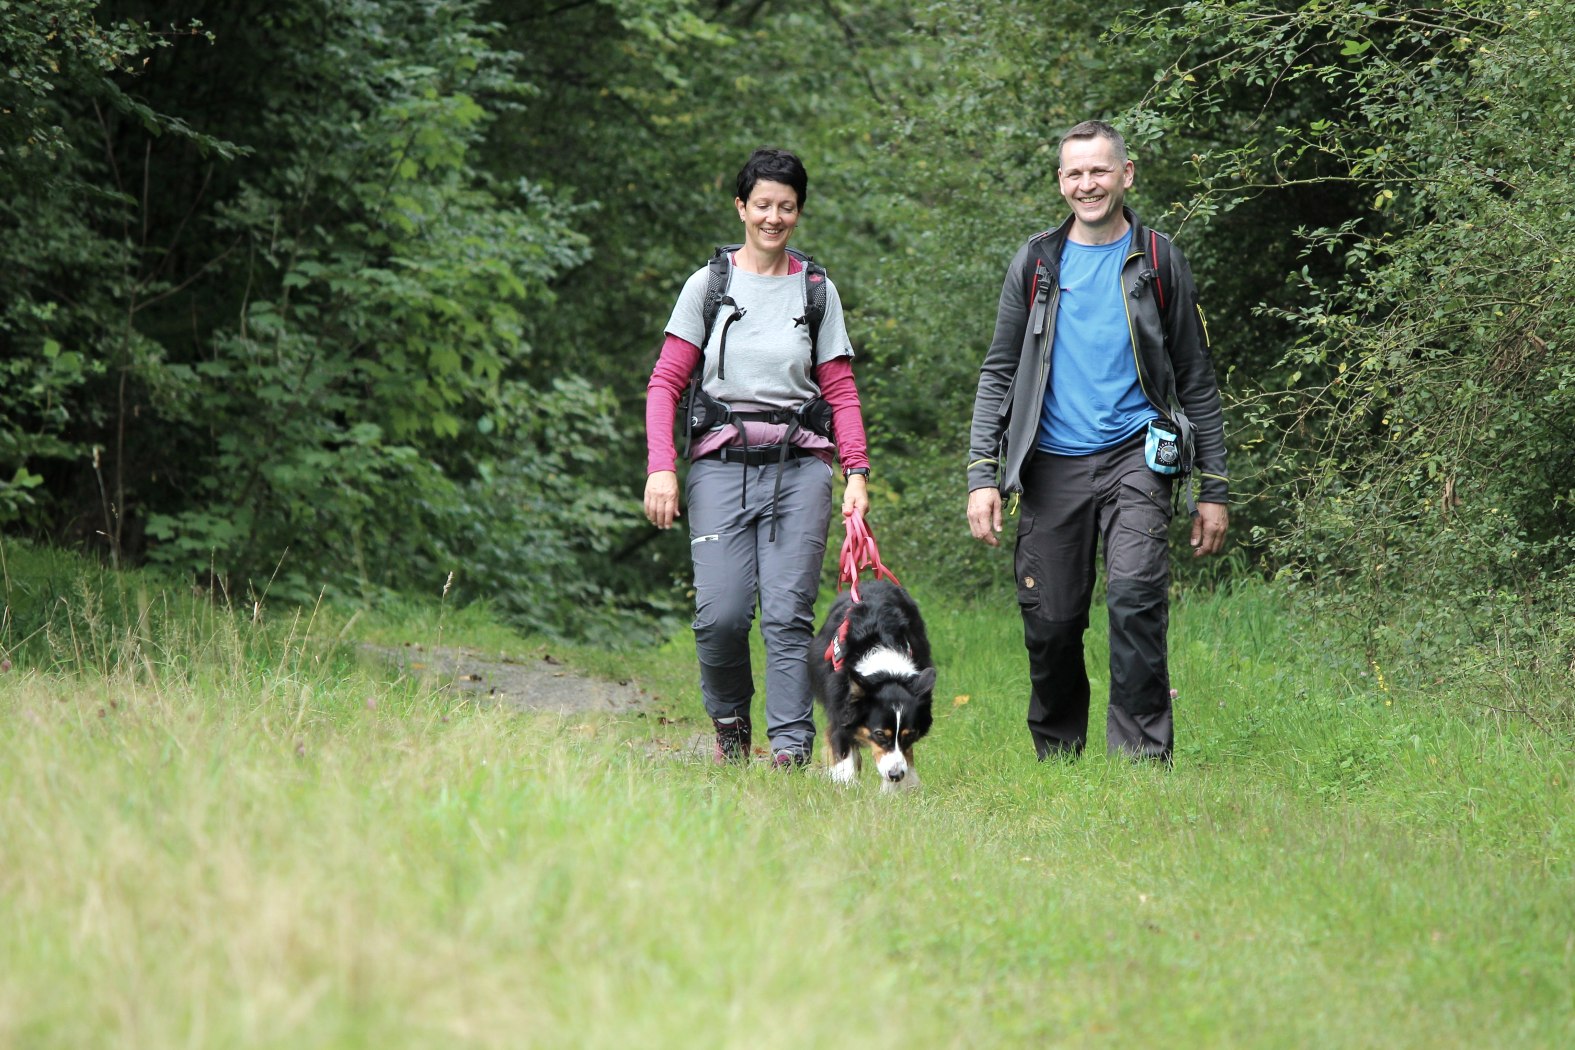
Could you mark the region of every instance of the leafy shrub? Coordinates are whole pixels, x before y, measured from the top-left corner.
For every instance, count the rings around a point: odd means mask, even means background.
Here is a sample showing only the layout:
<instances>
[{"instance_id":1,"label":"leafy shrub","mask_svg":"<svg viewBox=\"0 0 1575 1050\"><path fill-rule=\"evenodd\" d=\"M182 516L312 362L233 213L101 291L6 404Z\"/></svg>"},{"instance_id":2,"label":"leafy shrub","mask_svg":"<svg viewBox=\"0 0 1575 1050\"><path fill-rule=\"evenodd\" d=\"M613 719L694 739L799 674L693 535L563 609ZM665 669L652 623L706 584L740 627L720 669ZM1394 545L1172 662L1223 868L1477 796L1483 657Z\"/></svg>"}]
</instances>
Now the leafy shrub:
<instances>
[{"instance_id":1,"label":"leafy shrub","mask_svg":"<svg viewBox=\"0 0 1575 1050\"><path fill-rule=\"evenodd\" d=\"M1568 105L1575 12L1509 3L1468 3L1446 11L1384 10L1339 1L1296 10L1209 2L1144 24L1143 35L1189 57L1163 73L1151 110L1165 126L1211 142L1198 150L1199 208L1217 213L1254 197L1312 183L1337 183L1362 194L1342 216L1298 231L1308 260L1334 259L1339 271L1308 266L1263 311L1297 333L1278 369L1286 388L1260 398L1255 424L1274 441L1266 478L1289 495L1286 525L1261 532L1284 578L1358 634L1369 654L1424 675L1490 668L1552 675L1568 687L1575 674L1575 589L1570 567L1575 446L1567 422L1575 408L1575 373L1561 340L1572 324L1569 190L1575 157L1548 144L1569 141L1575 118ZM1246 95L1278 122L1247 141L1226 136ZM1291 83L1318 83L1330 106L1315 113L1277 93Z\"/></svg>"}]
</instances>

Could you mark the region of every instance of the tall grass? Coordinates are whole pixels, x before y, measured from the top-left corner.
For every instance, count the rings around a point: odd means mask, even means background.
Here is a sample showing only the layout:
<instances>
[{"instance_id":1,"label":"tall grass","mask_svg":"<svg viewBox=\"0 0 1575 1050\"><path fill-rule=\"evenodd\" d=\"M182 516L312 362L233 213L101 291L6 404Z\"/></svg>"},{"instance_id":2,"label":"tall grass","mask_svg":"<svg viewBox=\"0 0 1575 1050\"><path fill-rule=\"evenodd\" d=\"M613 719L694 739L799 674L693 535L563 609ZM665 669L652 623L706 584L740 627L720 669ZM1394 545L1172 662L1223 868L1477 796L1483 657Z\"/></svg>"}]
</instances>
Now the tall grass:
<instances>
[{"instance_id":1,"label":"tall grass","mask_svg":"<svg viewBox=\"0 0 1575 1050\"><path fill-rule=\"evenodd\" d=\"M1424 698L1398 695L1359 660L1326 651L1269 591L1187 595L1174 613L1179 751L1169 772L1088 753L1079 763L1035 764L1025 730L1021 639L1012 609L926 608L943 669L936 728L919 750L925 790L903 797L835 787L820 776L711 766L667 745L701 730L686 641L622 660L670 714L570 722L473 706L362 662L333 644L344 616L188 609L167 619L74 599L62 588L49 637L122 639L99 650L8 643L15 665L0 683L0 1046L211 1047L779 1047L849 1042L922 1047L1109 1046L1563 1046L1575 1036L1575 826L1568 741L1488 719L1463 720ZM352 631L392 631L368 613ZM456 645L455 620L427 622Z\"/></svg>"}]
</instances>

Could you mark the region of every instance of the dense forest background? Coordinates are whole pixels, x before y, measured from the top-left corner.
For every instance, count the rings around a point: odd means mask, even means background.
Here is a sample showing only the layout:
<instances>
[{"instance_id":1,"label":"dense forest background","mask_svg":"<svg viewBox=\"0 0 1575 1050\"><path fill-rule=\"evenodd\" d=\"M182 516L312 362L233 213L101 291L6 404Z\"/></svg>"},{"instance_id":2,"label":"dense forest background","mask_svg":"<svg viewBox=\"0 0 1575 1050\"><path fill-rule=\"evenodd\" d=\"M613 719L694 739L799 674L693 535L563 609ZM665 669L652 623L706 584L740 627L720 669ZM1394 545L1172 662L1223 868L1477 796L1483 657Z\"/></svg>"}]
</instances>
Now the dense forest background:
<instances>
[{"instance_id":1,"label":"dense forest background","mask_svg":"<svg viewBox=\"0 0 1575 1050\"><path fill-rule=\"evenodd\" d=\"M734 0L181 0L171 3L0 0L0 525L8 534L97 552L108 564L156 563L235 599L437 592L453 572L451 600L486 600L534 632L640 638L683 612L684 538L653 531L641 517L644 387L675 292L716 243L737 239L731 180L751 147L778 144L804 157L812 183L796 244L827 264L847 303L872 436L877 524L887 562L959 598L1001 586L1003 558L966 539L962 469L972 392L1006 261L1025 237L1063 217L1053 173L1059 133L1089 115L1125 129L1139 170L1131 202L1149 222L1175 233L1197 273L1226 395L1235 490L1231 557L1184 571L1184 585L1213 586L1243 573L1272 577L1345 627L1374 662L1426 681L1530 671L1566 690L1575 676L1575 356L1569 352L1575 206L1575 5L1472 1L1434 8L1340 0L1147 4L1108 20L1042 1Z\"/></svg>"}]
</instances>

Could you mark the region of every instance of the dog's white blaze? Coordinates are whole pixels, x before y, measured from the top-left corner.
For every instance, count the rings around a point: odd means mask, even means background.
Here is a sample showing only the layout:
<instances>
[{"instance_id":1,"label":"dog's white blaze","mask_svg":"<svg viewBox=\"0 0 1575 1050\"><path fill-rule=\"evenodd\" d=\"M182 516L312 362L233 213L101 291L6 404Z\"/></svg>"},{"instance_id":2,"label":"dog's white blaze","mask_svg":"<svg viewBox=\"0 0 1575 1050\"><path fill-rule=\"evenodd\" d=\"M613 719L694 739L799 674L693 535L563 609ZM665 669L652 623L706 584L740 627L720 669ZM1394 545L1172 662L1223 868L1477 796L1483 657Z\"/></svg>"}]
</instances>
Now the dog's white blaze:
<instances>
[{"instance_id":1,"label":"dog's white blaze","mask_svg":"<svg viewBox=\"0 0 1575 1050\"><path fill-rule=\"evenodd\" d=\"M902 779L908 772L906 761L899 745L901 737L901 726L903 711L900 706L896 708L896 723L892 750L879 759L877 767L884 782L889 783Z\"/></svg>"},{"instance_id":2,"label":"dog's white blaze","mask_svg":"<svg viewBox=\"0 0 1575 1050\"><path fill-rule=\"evenodd\" d=\"M918 669L911 655L885 646L877 646L866 654L854 668L855 673L864 678L884 673L898 677L911 677L918 674Z\"/></svg>"},{"instance_id":3,"label":"dog's white blaze","mask_svg":"<svg viewBox=\"0 0 1575 1050\"><path fill-rule=\"evenodd\" d=\"M844 785L853 783L857 773L856 752L851 752L848 756L835 764L830 770L829 775L833 782Z\"/></svg>"}]
</instances>

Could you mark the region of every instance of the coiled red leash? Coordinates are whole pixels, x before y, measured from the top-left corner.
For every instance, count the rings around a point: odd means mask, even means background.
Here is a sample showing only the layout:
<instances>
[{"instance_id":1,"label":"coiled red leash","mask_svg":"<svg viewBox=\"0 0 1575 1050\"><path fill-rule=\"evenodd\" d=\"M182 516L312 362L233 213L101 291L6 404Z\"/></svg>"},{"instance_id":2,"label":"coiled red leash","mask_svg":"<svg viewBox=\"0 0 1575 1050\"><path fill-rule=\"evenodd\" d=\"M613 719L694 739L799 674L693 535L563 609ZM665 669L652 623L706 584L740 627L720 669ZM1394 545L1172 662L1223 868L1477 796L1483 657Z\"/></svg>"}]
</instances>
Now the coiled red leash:
<instances>
[{"instance_id":1,"label":"coiled red leash","mask_svg":"<svg viewBox=\"0 0 1575 1050\"><path fill-rule=\"evenodd\" d=\"M844 515L845 535L839 558L840 567L838 589L845 583L850 584L852 597L855 602L859 601L858 578L862 570L872 567L875 579L885 578L900 588L900 582L882 562L872 532L859 511L845 511Z\"/></svg>"},{"instance_id":2,"label":"coiled red leash","mask_svg":"<svg viewBox=\"0 0 1575 1050\"><path fill-rule=\"evenodd\" d=\"M859 602L858 577L863 569L872 568L875 579L885 578L900 588L900 582L882 562L872 532L859 511L844 511L845 537L839 557L838 591L845 584L850 584L853 603ZM838 673L844 670L849 620L846 616L828 646L824 657Z\"/></svg>"}]
</instances>

